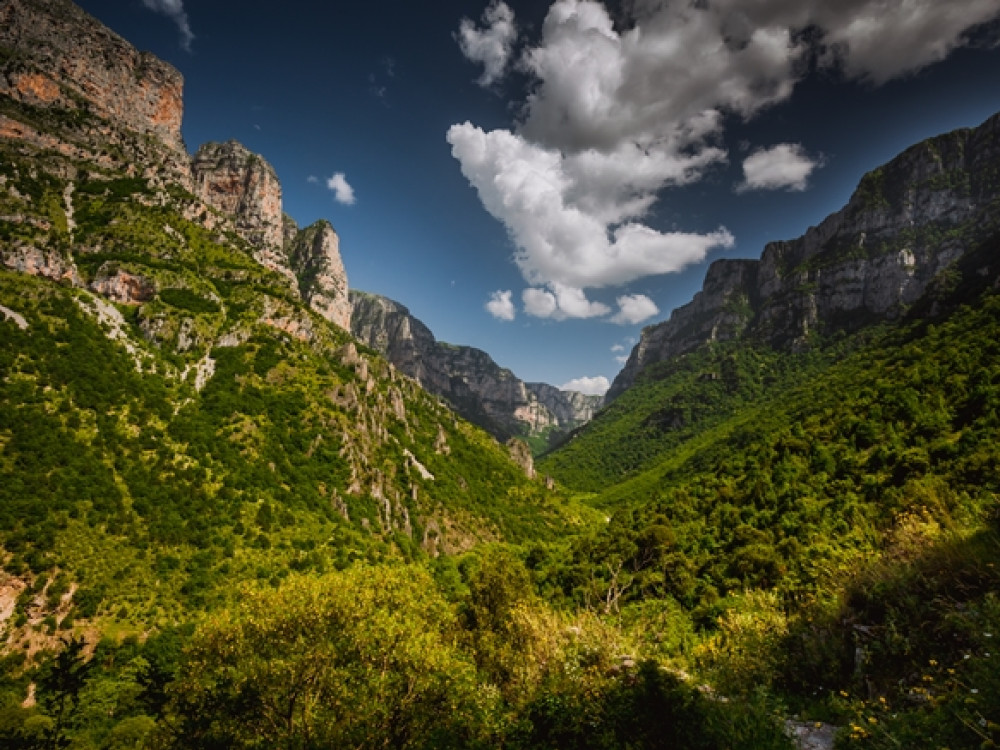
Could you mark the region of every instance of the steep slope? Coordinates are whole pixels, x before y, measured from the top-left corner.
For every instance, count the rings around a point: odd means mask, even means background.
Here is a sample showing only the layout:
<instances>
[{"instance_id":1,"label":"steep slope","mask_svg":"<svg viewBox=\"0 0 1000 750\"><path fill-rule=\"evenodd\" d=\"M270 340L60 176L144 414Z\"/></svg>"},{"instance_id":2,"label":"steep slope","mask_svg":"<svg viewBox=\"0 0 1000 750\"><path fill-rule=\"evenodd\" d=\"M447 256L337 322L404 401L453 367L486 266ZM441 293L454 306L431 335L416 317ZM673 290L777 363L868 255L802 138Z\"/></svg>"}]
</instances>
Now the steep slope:
<instances>
[{"instance_id":1,"label":"steep slope","mask_svg":"<svg viewBox=\"0 0 1000 750\"><path fill-rule=\"evenodd\" d=\"M213 606L235 595L234 583L258 579L278 582L292 570L323 570L355 561L432 557L490 540L544 538L572 520L563 503L525 472L495 440L467 423L372 351L357 346L347 333L346 284L335 233L326 221L300 231L281 215L280 183L266 162L234 142L206 146L189 165L179 135L180 79L171 68L137 52L66 1L4 4L0 154L0 488L0 617L6 642L31 653L57 644L58 629L97 636L105 626L133 633L186 619L185 609ZM138 101L130 110L128 97L145 97L172 104L170 120Z\"/></svg>"},{"instance_id":2,"label":"steep slope","mask_svg":"<svg viewBox=\"0 0 1000 750\"><path fill-rule=\"evenodd\" d=\"M644 368L714 342L734 340L757 341L786 351L803 345L816 335L829 335L840 330L855 330L873 322L895 319L923 294L932 280L973 245L998 231L997 207L1000 200L1000 114L976 128L959 130L916 144L885 165L865 175L847 205L796 240L768 244L759 260L719 260L710 266L702 289L690 303L676 309L668 321L646 328L608 394L609 402L630 387Z\"/></svg>"},{"instance_id":3,"label":"steep slope","mask_svg":"<svg viewBox=\"0 0 1000 750\"><path fill-rule=\"evenodd\" d=\"M613 399L594 421L539 464L539 469L574 487L594 490L612 486L655 466L686 442L761 399L808 380L865 341L867 327L901 322L909 311L934 312L931 302L958 283L965 263L978 264L964 273L995 278L994 258L986 251L1000 234L1000 114L974 129L964 129L917 144L883 167L865 176L847 206L795 241L769 244L760 260L717 261L709 268L703 288L689 304L675 310L668 321L646 328L609 394Z\"/></svg>"},{"instance_id":4,"label":"steep slope","mask_svg":"<svg viewBox=\"0 0 1000 750\"><path fill-rule=\"evenodd\" d=\"M543 383L526 383L518 379L511 371L496 364L486 352L472 347L452 345L437 341L429 329L401 304L380 296L352 290L352 333L361 341L381 353L403 372L414 378L430 391L443 397L464 417L481 426L502 440L515 436L544 438L536 444L543 447L546 438L558 436L588 421L600 406L602 398L561 390Z\"/></svg>"}]
</instances>

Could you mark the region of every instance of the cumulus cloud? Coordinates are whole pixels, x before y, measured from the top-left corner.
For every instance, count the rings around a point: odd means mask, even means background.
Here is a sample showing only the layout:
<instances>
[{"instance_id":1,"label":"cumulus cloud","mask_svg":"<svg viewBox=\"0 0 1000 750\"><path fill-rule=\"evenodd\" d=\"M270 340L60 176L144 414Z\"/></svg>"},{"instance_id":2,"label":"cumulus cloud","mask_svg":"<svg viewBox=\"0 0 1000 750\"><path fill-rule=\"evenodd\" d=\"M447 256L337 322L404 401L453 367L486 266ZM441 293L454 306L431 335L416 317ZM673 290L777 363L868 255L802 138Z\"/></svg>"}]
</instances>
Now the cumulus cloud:
<instances>
[{"instance_id":1,"label":"cumulus cloud","mask_svg":"<svg viewBox=\"0 0 1000 750\"><path fill-rule=\"evenodd\" d=\"M522 295L527 313L555 319L612 313L608 306L586 301L586 289L622 285L646 276L678 271L735 242L724 226L708 232L662 231L651 226L650 213L667 188L692 184L729 158L723 143L725 121L733 116L747 118L788 98L813 61L845 75L877 84L932 64L966 41L969 30L1000 15L997 0L839 0L712 0L708 2L629 1L614 22L605 5L595 0L554 0L536 37L514 53L517 37L510 8L496 1L488 7L481 29L464 19L457 36L466 56L486 66L481 82L494 83L511 62L532 80L510 128L487 132L469 122L453 125L446 134L453 154L487 211L504 224L516 248L514 259L530 289ZM816 164L800 145L782 144L753 153L745 164L745 189L803 188ZM613 317L629 320L623 309Z\"/></svg>"},{"instance_id":2,"label":"cumulus cloud","mask_svg":"<svg viewBox=\"0 0 1000 750\"><path fill-rule=\"evenodd\" d=\"M643 294L619 296L616 300L619 307L619 312L610 318L610 322L621 324L637 324L659 314L660 310L652 299Z\"/></svg>"},{"instance_id":3,"label":"cumulus cloud","mask_svg":"<svg viewBox=\"0 0 1000 750\"><path fill-rule=\"evenodd\" d=\"M549 285L549 289L535 288L524 289L522 299L527 314L537 317L559 320L570 318L587 318L600 317L609 313L610 309L607 305L587 299L585 292L581 289L554 283Z\"/></svg>"},{"instance_id":4,"label":"cumulus cloud","mask_svg":"<svg viewBox=\"0 0 1000 750\"><path fill-rule=\"evenodd\" d=\"M192 43L195 37L192 31L182 0L142 0L143 6L152 11L167 16L176 24L180 33L180 44L185 51L190 52Z\"/></svg>"},{"instance_id":5,"label":"cumulus cloud","mask_svg":"<svg viewBox=\"0 0 1000 750\"><path fill-rule=\"evenodd\" d=\"M334 199L339 203L346 205L355 205L356 199L353 188L347 181L343 172L337 172L327 179L326 184L328 189L334 192Z\"/></svg>"},{"instance_id":6,"label":"cumulus cloud","mask_svg":"<svg viewBox=\"0 0 1000 750\"><path fill-rule=\"evenodd\" d=\"M515 307L512 300L512 290L497 290L491 294L490 298L485 305L485 309L495 318L500 320L511 321L515 319Z\"/></svg>"},{"instance_id":7,"label":"cumulus cloud","mask_svg":"<svg viewBox=\"0 0 1000 750\"><path fill-rule=\"evenodd\" d=\"M476 189L485 208L505 225L518 248L514 260L529 284L550 285L552 293L559 294L556 285L575 290L624 284L649 275L674 272L703 259L712 248L732 246L733 236L723 228L707 234L658 231L631 219L640 211L612 195L603 195L572 169L560 151L541 147L505 129L487 133L468 122L450 127L447 138L465 176ZM622 223L612 226L607 216L612 215ZM580 206L590 202L590 211Z\"/></svg>"},{"instance_id":8,"label":"cumulus cloud","mask_svg":"<svg viewBox=\"0 0 1000 750\"><path fill-rule=\"evenodd\" d=\"M588 395L604 395L610 387L610 383L607 377L603 376L596 376L594 377L584 377L576 378L560 386L560 390L569 391L574 391Z\"/></svg>"},{"instance_id":9,"label":"cumulus cloud","mask_svg":"<svg viewBox=\"0 0 1000 750\"><path fill-rule=\"evenodd\" d=\"M613 352L624 352L625 350L625 346L621 344L614 344L611 348L612 353Z\"/></svg>"},{"instance_id":10,"label":"cumulus cloud","mask_svg":"<svg viewBox=\"0 0 1000 750\"><path fill-rule=\"evenodd\" d=\"M512 54L517 35L513 11L501 0L496 0L486 8L481 18L485 28L479 29L469 18L463 18L456 37L462 52L469 60L484 65L484 70L477 82L482 86L489 87L501 78L504 74Z\"/></svg>"},{"instance_id":11,"label":"cumulus cloud","mask_svg":"<svg viewBox=\"0 0 1000 750\"><path fill-rule=\"evenodd\" d=\"M744 181L737 187L739 191L785 189L801 191L806 189L808 177L819 165L818 161L808 156L800 144L782 143L766 149L762 148L754 151L743 162Z\"/></svg>"}]
</instances>

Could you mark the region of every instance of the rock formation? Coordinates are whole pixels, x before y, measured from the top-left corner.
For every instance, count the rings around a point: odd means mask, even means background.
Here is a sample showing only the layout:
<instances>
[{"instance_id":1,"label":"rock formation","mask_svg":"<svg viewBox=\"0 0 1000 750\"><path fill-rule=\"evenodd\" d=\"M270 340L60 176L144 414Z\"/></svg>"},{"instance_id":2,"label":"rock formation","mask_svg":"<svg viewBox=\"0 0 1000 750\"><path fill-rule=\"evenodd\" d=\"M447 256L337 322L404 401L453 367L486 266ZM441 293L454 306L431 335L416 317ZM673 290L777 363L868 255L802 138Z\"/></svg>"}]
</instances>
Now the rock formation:
<instances>
[{"instance_id":1,"label":"rock formation","mask_svg":"<svg viewBox=\"0 0 1000 750\"><path fill-rule=\"evenodd\" d=\"M339 250L339 237L328 221L321 220L299 231L293 221L286 215L284 232L285 238L285 252L296 278L301 297L313 310L345 330L351 330L351 306L346 273Z\"/></svg>"},{"instance_id":2,"label":"rock formation","mask_svg":"<svg viewBox=\"0 0 1000 750\"><path fill-rule=\"evenodd\" d=\"M273 167L260 156L251 152L234 139L223 143L209 143L202 145L192 159L191 168L197 195L209 205L234 221L236 230L254 249L254 256L262 265L285 276L295 286L297 281L289 266L284 246L281 186Z\"/></svg>"},{"instance_id":3,"label":"rock formation","mask_svg":"<svg viewBox=\"0 0 1000 750\"><path fill-rule=\"evenodd\" d=\"M313 310L344 329L349 329L350 305L338 237L328 222L320 222L300 232L291 220L286 228L280 183L272 166L236 141L205 144L190 158L181 136L183 78L175 68L147 53L142 53L68 0L9 0L0 4L0 47L8 52L0 58L0 95L10 102L0 115L0 137L29 160L39 148L108 170L123 170L130 176L140 178L151 194L173 183L194 194L182 199L184 215L213 230L234 232L246 241L250 254L264 267L282 276ZM73 254L100 248L83 247L42 249L19 238L0 249L0 264L26 272L82 285ZM103 273L89 283L92 290L123 302L143 302L155 295L155 287L115 273ZM53 228L52 211L39 204L6 220L47 232ZM65 165L62 177L69 181L62 199L69 241L74 229L72 197L77 181L88 177ZM156 200L169 200L164 192Z\"/></svg>"},{"instance_id":4,"label":"rock formation","mask_svg":"<svg viewBox=\"0 0 1000 750\"><path fill-rule=\"evenodd\" d=\"M6 65L0 80L0 94L36 107L75 111L83 110L135 132L152 135L176 152L185 153L181 132L183 78L177 70L149 53L139 52L130 44L67 0L5 0L0 9L0 46L30 53Z\"/></svg>"},{"instance_id":5,"label":"rock formation","mask_svg":"<svg viewBox=\"0 0 1000 750\"><path fill-rule=\"evenodd\" d=\"M505 440L514 435L541 435L553 432L564 433L588 421L602 402L602 398L562 391L546 384L528 384L518 379L510 370L501 367L485 352L475 348L438 342L427 326L411 315L406 307L385 297L352 290L350 296L352 307L351 331L359 340L380 352L401 371L420 382L423 387L447 400L461 416L482 426L500 439Z\"/></svg>"},{"instance_id":6,"label":"rock formation","mask_svg":"<svg viewBox=\"0 0 1000 750\"><path fill-rule=\"evenodd\" d=\"M807 345L811 335L856 329L871 322L898 317L927 290L929 284L975 243L997 230L1000 189L1000 115L995 115L978 128L958 130L914 145L887 164L865 175L847 205L796 240L768 243L759 260L718 260L710 266L702 290L687 304L674 310L669 320L646 328L607 396L610 401L631 385L643 367L690 351L706 343L749 337L773 346L793 348Z\"/></svg>"}]
</instances>

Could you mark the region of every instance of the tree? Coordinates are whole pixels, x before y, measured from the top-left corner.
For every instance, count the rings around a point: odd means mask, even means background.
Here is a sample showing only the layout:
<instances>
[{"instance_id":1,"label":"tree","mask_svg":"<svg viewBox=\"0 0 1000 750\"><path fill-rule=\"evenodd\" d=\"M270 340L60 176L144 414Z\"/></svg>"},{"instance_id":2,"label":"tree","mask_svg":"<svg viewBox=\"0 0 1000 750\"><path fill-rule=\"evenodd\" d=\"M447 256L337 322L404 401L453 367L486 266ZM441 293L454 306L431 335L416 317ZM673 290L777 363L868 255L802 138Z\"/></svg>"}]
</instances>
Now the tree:
<instances>
[{"instance_id":1,"label":"tree","mask_svg":"<svg viewBox=\"0 0 1000 750\"><path fill-rule=\"evenodd\" d=\"M358 567L320 577L292 576L277 589L248 590L239 609L214 617L195 634L169 707L177 721L176 747L294 748L345 747L389 745L393 747L475 747L492 699L490 692L478 690L474 666L456 647L457 626L453 611L441 597L428 573L414 567Z\"/></svg>"}]
</instances>

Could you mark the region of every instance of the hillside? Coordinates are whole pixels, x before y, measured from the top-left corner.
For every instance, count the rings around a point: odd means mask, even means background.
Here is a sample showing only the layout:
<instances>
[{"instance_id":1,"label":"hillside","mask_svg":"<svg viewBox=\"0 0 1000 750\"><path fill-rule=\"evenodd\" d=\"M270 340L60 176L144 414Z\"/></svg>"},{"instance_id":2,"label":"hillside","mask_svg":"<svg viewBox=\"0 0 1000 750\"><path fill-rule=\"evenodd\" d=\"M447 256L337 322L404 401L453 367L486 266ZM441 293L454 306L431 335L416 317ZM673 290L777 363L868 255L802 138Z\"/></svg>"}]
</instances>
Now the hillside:
<instances>
[{"instance_id":1,"label":"hillside","mask_svg":"<svg viewBox=\"0 0 1000 750\"><path fill-rule=\"evenodd\" d=\"M402 559L465 550L482 541L543 537L568 521L561 501L527 476L496 441L467 423L347 333L350 312L337 235L326 221L300 231L282 211L280 182L269 164L234 141L204 146L189 160L179 136L181 81L175 70L136 51L67 2L16 3L5 7L3 137L0 141L0 338L0 444L6 481L0 484L0 533L5 573L3 618L9 647L24 645L30 653L53 643L54 625L141 631L186 618L185 611L229 599L236 581L281 579L293 570L322 570L358 559ZM64 597L36 603L22 591L41 587L58 572ZM148 112L127 106L128 95L159 101ZM70 32L90 40L82 59Z\"/></svg>"},{"instance_id":2,"label":"hillside","mask_svg":"<svg viewBox=\"0 0 1000 750\"><path fill-rule=\"evenodd\" d=\"M710 266L702 289L689 304L677 308L667 321L646 327L607 396L609 406L590 427L541 463L545 471L571 486L598 490L649 468L681 443L758 400L811 377L856 345L852 334L875 325L899 323L909 313L922 315L934 310L917 302L955 283L959 260L975 257L980 265L965 272L996 278L995 260L983 249L1000 234L996 219L1000 198L1000 115L978 126L926 140L863 177L847 205L794 241L769 243L759 260L719 260Z\"/></svg>"},{"instance_id":3,"label":"hillside","mask_svg":"<svg viewBox=\"0 0 1000 750\"><path fill-rule=\"evenodd\" d=\"M917 145L863 178L849 205L797 240L769 245L760 260L714 263L701 294L663 323L647 328L615 385L614 400L534 467L523 439L502 444L466 417L501 434L539 438L588 418L595 405L542 384L524 384L480 350L443 344L398 302L349 290L337 233L326 220L301 229L284 213L280 179L268 161L234 141L206 144L190 156L180 135L183 81L175 69L130 45L66 0L7 0L0 8L0 742L3 748L428 748L766 750L836 747L994 747L1000 740L1000 686L993 645L1000 623L1000 233L997 226L1000 118Z\"/></svg>"}]
</instances>

